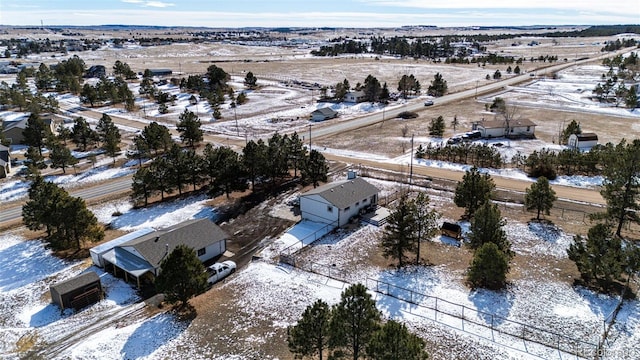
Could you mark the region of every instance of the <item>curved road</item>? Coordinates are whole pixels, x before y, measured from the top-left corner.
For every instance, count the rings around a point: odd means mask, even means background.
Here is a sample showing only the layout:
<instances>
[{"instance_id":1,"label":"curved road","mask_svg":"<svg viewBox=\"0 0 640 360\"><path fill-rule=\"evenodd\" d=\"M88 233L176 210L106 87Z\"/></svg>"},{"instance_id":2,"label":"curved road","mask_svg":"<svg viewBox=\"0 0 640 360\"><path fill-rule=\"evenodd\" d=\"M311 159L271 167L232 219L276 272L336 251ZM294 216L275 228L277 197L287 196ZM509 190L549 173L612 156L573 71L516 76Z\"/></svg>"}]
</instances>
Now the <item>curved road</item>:
<instances>
[{"instance_id":1,"label":"curved road","mask_svg":"<svg viewBox=\"0 0 640 360\"><path fill-rule=\"evenodd\" d=\"M322 138L371 125L395 117L402 111L416 111L424 107L422 100L419 100L375 114L367 115L347 121L323 125L312 126L310 130L312 138ZM81 197L89 202L109 196L121 195L129 191L131 184L131 176L126 176L80 189L70 191L70 195ZM479 87L450 94L434 99L434 106L442 105L455 101L498 90L505 87L531 80L530 73L526 73ZM552 185L559 199L600 205L605 203L598 191L557 185ZM328 160L339 161L352 164L357 163L392 171L406 172L406 167L402 165L363 159L356 159L349 157L326 153L324 155ZM460 171L418 166L414 166L413 171L417 174L454 181L460 181L464 173ZM598 57L548 66L535 71L536 75L543 75L555 72L576 65L582 64L629 52L629 48L612 53L604 54ZM3 208L0 212L0 229L14 224L21 218L21 211L22 203L18 203ZM532 183L517 179L492 176L497 188L510 191L523 192ZM228 136L205 134L205 142L224 143L240 146L244 146L244 140L240 139L231 140ZM142 130L146 124L142 122L127 119L116 115L109 114L115 123ZM100 112L82 107L76 107L67 110L78 116L84 115L97 118L103 116ZM172 134L177 136L176 129L171 129Z\"/></svg>"}]
</instances>

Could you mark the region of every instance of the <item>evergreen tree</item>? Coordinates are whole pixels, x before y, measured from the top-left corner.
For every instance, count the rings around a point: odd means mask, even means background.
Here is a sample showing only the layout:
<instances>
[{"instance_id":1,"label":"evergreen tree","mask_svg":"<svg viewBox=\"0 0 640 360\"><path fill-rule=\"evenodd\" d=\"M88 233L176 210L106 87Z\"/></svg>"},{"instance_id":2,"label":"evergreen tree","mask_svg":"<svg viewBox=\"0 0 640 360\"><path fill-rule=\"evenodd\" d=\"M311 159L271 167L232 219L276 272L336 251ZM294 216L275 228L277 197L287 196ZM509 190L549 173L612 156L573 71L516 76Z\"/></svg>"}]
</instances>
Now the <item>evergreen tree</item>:
<instances>
[{"instance_id":1,"label":"evergreen tree","mask_svg":"<svg viewBox=\"0 0 640 360\"><path fill-rule=\"evenodd\" d=\"M631 86L626 95L624 99L626 107L632 109L634 109L638 107L639 100L638 99L638 86Z\"/></svg>"},{"instance_id":2,"label":"evergreen tree","mask_svg":"<svg viewBox=\"0 0 640 360\"><path fill-rule=\"evenodd\" d=\"M567 144L570 135L575 134L581 134L582 132L580 125L581 124L575 121L576 120L571 120L571 121L563 131L561 135L560 143L563 144Z\"/></svg>"},{"instance_id":3,"label":"evergreen tree","mask_svg":"<svg viewBox=\"0 0 640 360\"><path fill-rule=\"evenodd\" d=\"M53 168L61 168L64 174L66 174L66 167L77 165L78 161L71 153L71 151L65 146L58 142L57 142L51 146L51 151L49 155L49 158L51 162L50 167Z\"/></svg>"},{"instance_id":4,"label":"evergreen tree","mask_svg":"<svg viewBox=\"0 0 640 360\"><path fill-rule=\"evenodd\" d=\"M171 165L168 160L164 157L158 157L152 161L149 167L153 181L151 184L153 192L154 191L160 192L162 202L164 199L164 195L173 193L175 189L175 182L170 178L172 174Z\"/></svg>"},{"instance_id":5,"label":"evergreen tree","mask_svg":"<svg viewBox=\"0 0 640 360\"><path fill-rule=\"evenodd\" d=\"M57 137L60 141L62 141L64 145L66 145L68 140L72 138L72 132L62 123L60 123L56 129Z\"/></svg>"},{"instance_id":6,"label":"evergreen tree","mask_svg":"<svg viewBox=\"0 0 640 360\"><path fill-rule=\"evenodd\" d=\"M150 157L150 150L146 141L141 135L136 135L133 139L128 152L127 157L138 160L139 166L142 166L142 159Z\"/></svg>"},{"instance_id":7,"label":"evergreen tree","mask_svg":"<svg viewBox=\"0 0 640 360\"><path fill-rule=\"evenodd\" d=\"M434 209L429 209L430 197L423 192L419 192L415 199L410 200L410 205L415 215L415 223L414 223L416 234L416 265L419 265L420 257L420 248L421 242L425 239L429 239L437 234L439 227L437 222L441 215Z\"/></svg>"},{"instance_id":8,"label":"evergreen tree","mask_svg":"<svg viewBox=\"0 0 640 360\"><path fill-rule=\"evenodd\" d=\"M617 146L606 151L603 163L603 173L604 179L602 187L601 194L607 203L607 211L603 214L599 214L599 217L604 217L613 223L616 227L615 235L620 236L624 224L628 222L640 223L640 217L637 212L640 210L640 176L640 140L636 139L632 143L628 143L623 139Z\"/></svg>"},{"instance_id":9,"label":"evergreen tree","mask_svg":"<svg viewBox=\"0 0 640 360\"><path fill-rule=\"evenodd\" d=\"M365 80L363 90L365 94L366 100L370 102L375 102L379 100L382 88L380 83L377 78L373 77L372 75L368 75Z\"/></svg>"},{"instance_id":10,"label":"evergreen tree","mask_svg":"<svg viewBox=\"0 0 640 360\"><path fill-rule=\"evenodd\" d=\"M153 175L149 169L145 167L140 167L133 176L132 181L132 189L131 198L135 204L137 204L144 199L144 206L146 207L148 204L148 200L153 194L153 182L154 180Z\"/></svg>"},{"instance_id":11,"label":"evergreen tree","mask_svg":"<svg viewBox=\"0 0 640 360\"><path fill-rule=\"evenodd\" d=\"M50 240L51 245L55 247L64 249L73 248L80 251L83 241L98 242L104 238L104 229L98 222L94 214L86 207L86 203L81 197L66 196L59 210L59 217L61 220L56 233Z\"/></svg>"},{"instance_id":12,"label":"evergreen tree","mask_svg":"<svg viewBox=\"0 0 640 360\"><path fill-rule=\"evenodd\" d=\"M204 150L204 158L206 171L210 178L209 191L210 196L216 196L221 189L229 199L230 192L237 191L244 191L247 187L246 176L240 161L239 155L229 147L220 147L214 148L211 144L207 144Z\"/></svg>"},{"instance_id":13,"label":"evergreen tree","mask_svg":"<svg viewBox=\"0 0 640 360\"><path fill-rule=\"evenodd\" d=\"M254 89L255 88L257 83L257 79L254 74L250 71L246 74L244 81L244 85L250 89Z\"/></svg>"},{"instance_id":14,"label":"evergreen tree","mask_svg":"<svg viewBox=\"0 0 640 360\"><path fill-rule=\"evenodd\" d=\"M341 301L333 307L332 314L329 326L330 330L329 343L329 347L334 350L334 355L337 356L344 354L350 354L353 360L364 358L366 346L369 342L374 333L378 330L381 319L381 313L377 310L375 302L368 293L366 287L361 284L356 284L345 289L341 295Z\"/></svg>"},{"instance_id":15,"label":"evergreen tree","mask_svg":"<svg viewBox=\"0 0 640 360\"><path fill-rule=\"evenodd\" d=\"M567 253L570 260L574 261L585 283L590 284L593 280L604 288L610 287L615 280L619 279L624 269L624 253L622 247L620 238L613 235L610 228L605 224L598 224L589 229L586 240L581 236L577 234L574 238L574 243L567 249Z\"/></svg>"},{"instance_id":16,"label":"evergreen tree","mask_svg":"<svg viewBox=\"0 0 640 360\"><path fill-rule=\"evenodd\" d=\"M493 290L498 290L502 288L506 285L506 276L509 270L509 257L501 251L499 247L494 242L487 242L475 251L473 259L467 273L467 279L472 288L485 288Z\"/></svg>"},{"instance_id":17,"label":"evergreen tree","mask_svg":"<svg viewBox=\"0 0 640 360\"><path fill-rule=\"evenodd\" d=\"M440 137L442 137L444 133L445 128L445 124L444 119L441 115L436 118L431 120L431 122L428 129L429 131L429 135Z\"/></svg>"},{"instance_id":18,"label":"evergreen tree","mask_svg":"<svg viewBox=\"0 0 640 360\"><path fill-rule=\"evenodd\" d=\"M183 152L183 159L184 165L186 169L186 180L192 185L194 192L198 186L204 182L205 163L203 157L197 154L192 148L188 150Z\"/></svg>"},{"instance_id":19,"label":"evergreen tree","mask_svg":"<svg viewBox=\"0 0 640 360\"><path fill-rule=\"evenodd\" d=\"M267 147L260 138L256 143L251 139L243 149L243 155L242 157L243 167L247 170L249 179L251 183L252 190L255 190L255 181L258 176L266 176L266 170L263 166L266 162Z\"/></svg>"},{"instance_id":20,"label":"evergreen tree","mask_svg":"<svg viewBox=\"0 0 640 360\"><path fill-rule=\"evenodd\" d=\"M65 190L53 183L46 181L40 176L35 176L28 190L28 200L22 208L22 217L24 225L30 230L37 231L45 228L48 238L53 234L57 221L53 220L56 215L55 210L55 204L60 203L63 198L68 196Z\"/></svg>"},{"instance_id":21,"label":"evergreen tree","mask_svg":"<svg viewBox=\"0 0 640 360\"><path fill-rule=\"evenodd\" d=\"M97 140L98 136L97 132L90 128L90 127L86 120L82 117L79 117L74 120L74 125L72 129L72 139L75 144L77 144L82 151L86 151L89 146L93 146Z\"/></svg>"},{"instance_id":22,"label":"evergreen tree","mask_svg":"<svg viewBox=\"0 0 640 360\"><path fill-rule=\"evenodd\" d=\"M502 217L497 204L493 204L489 201L485 201L476 212L471 222L470 229L471 233L469 236L469 246L476 250L486 243L491 242L497 245L501 251L510 257L513 255L510 242L507 239L506 232L502 229L506 222Z\"/></svg>"},{"instance_id":23,"label":"evergreen tree","mask_svg":"<svg viewBox=\"0 0 640 360\"><path fill-rule=\"evenodd\" d=\"M544 148L540 150L534 150L526 159L525 166L529 169L527 173L530 177L538 178L543 176L550 180L554 180L557 176L556 170L557 156L552 150Z\"/></svg>"},{"instance_id":24,"label":"evergreen tree","mask_svg":"<svg viewBox=\"0 0 640 360\"><path fill-rule=\"evenodd\" d=\"M104 150L107 155L113 158L113 162L115 165L115 159L120 153L121 149L120 145L121 141L121 135L118 128L115 124L112 124L110 128L106 132L103 139L102 149Z\"/></svg>"},{"instance_id":25,"label":"evergreen tree","mask_svg":"<svg viewBox=\"0 0 640 360\"><path fill-rule=\"evenodd\" d=\"M454 196L454 202L456 206L465 208L465 215L469 217L473 217L475 211L485 202L490 198L495 188L495 185L489 174L480 174L479 170L474 165L474 167L466 171L461 182L457 184Z\"/></svg>"},{"instance_id":26,"label":"evergreen tree","mask_svg":"<svg viewBox=\"0 0 640 360\"><path fill-rule=\"evenodd\" d=\"M536 220L540 220L540 215L543 211L546 215L550 215L550 210L553 206L553 204L557 199L555 192L549 184L548 180L544 177L538 178L536 183L532 184L526 191L524 202L527 210L537 210Z\"/></svg>"},{"instance_id":27,"label":"evergreen tree","mask_svg":"<svg viewBox=\"0 0 640 360\"><path fill-rule=\"evenodd\" d=\"M382 249L382 253L385 258L390 258L398 261L398 268L402 267L410 260L406 253L412 253L416 252L418 241L416 231L416 211L413 203L409 201L405 195L400 197L396 207L387 218L387 223L384 229L383 237L380 245Z\"/></svg>"},{"instance_id":28,"label":"evergreen tree","mask_svg":"<svg viewBox=\"0 0 640 360\"><path fill-rule=\"evenodd\" d=\"M51 132L49 127L41 117L36 113L31 113L27 120L26 126L22 133L24 138L23 143L29 146L35 147L39 152L42 156L42 149L45 144L45 140Z\"/></svg>"},{"instance_id":29,"label":"evergreen tree","mask_svg":"<svg viewBox=\"0 0 640 360\"><path fill-rule=\"evenodd\" d=\"M373 360L428 360L428 355L425 349L425 341L409 331L405 325L394 320L389 320L377 331L373 335L366 348L369 358Z\"/></svg>"},{"instance_id":30,"label":"evergreen tree","mask_svg":"<svg viewBox=\"0 0 640 360\"><path fill-rule=\"evenodd\" d=\"M27 150L25 155L26 161L26 165L33 168L35 170L41 170L46 168L47 166L45 163L44 157L36 147L30 146Z\"/></svg>"},{"instance_id":31,"label":"evergreen tree","mask_svg":"<svg viewBox=\"0 0 640 360\"><path fill-rule=\"evenodd\" d=\"M431 85L429 86L427 91L428 95L438 97L442 96L447 92L448 88L447 81L443 79L442 75L440 73L436 73L434 76L434 80L431 81Z\"/></svg>"},{"instance_id":32,"label":"evergreen tree","mask_svg":"<svg viewBox=\"0 0 640 360\"><path fill-rule=\"evenodd\" d=\"M177 125L177 130L180 134L180 137L183 143L186 143L189 147L194 148L197 144L203 140L203 131L201 128L201 122L197 115L192 112L185 109L183 113L179 117L179 121Z\"/></svg>"},{"instance_id":33,"label":"evergreen tree","mask_svg":"<svg viewBox=\"0 0 640 360\"><path fill-rule=\"evenodd\" d=\"M165 294L165 300L170 303L177 303L182 307L186 307L189 299L206 291L208 284L208 277L204 266L197 256L194 250L185 245L177 245L162 261L160 265L162 270L155 280L156 289L160 292Z\"/></svg>"},{"instance_id":34,"label":"evergreen tree","mask_svg":"<svg viewBox=\"0 0 640 360\"><path fill-rule=\"evenodd\" d=\"M296 358L302 358L306 356L317 356L322 360L324 351L328 347L329 333L329 323L331 312L329 305L325 302L318 299L315 303L307 307L303 313L297 324L288 328L288 336L287 338L289 350L294 353Z\"/></svg>"},{"instance_id":35,"label":"evergreen tree","mask_svg":"<svg viewBox=\"0 0 640 360\"><path fill-rule=\"evenodd\" d=\"M41 91L48 91L54 88L54 78L53 73L47 65L43 63L41 63L35 75L35 84L37 89Z\"/></svg>"},{"instance_id":36,"label":"evergreen tree","mask_svg":"<svg viewBox=\"0 0 640 360\"><path fill-rule=\"evenodd\" d=\"M294 169L294 177L297 177L297 171L299 167L303 166L307 156L306 148L304 146L297 132L294 132L291 136L286 139L285 145L287 148L288 153L289 163L288 167Z\"/></svg>"},{"instance_id":37,"label":"evergreen tree","mask_svg":"<svg viewBox=\"0 0 640 360\"><path fill-rule=\"evenodd\" d=\"M303 182L313 183L314 188L318 186L320 182L326 182L329 168L323 155L319 151L315 150L311 150L309 156L305 159L301 173Z\"/></svg>"},{"instance_id":38,"label":"evergreen tree","mask_svg":"<svg viewBox=\"0 0 640 360\"><path fill-rule=\"evenodd\" d=\"M141 134L142 138L146 143L148 149L153 150L157 154L161 149L164 153L169 149L173 142L169 130L166 126L158 124L157 122L153 122L146 126L145 126Z\"/></svg>"}]
</instances>

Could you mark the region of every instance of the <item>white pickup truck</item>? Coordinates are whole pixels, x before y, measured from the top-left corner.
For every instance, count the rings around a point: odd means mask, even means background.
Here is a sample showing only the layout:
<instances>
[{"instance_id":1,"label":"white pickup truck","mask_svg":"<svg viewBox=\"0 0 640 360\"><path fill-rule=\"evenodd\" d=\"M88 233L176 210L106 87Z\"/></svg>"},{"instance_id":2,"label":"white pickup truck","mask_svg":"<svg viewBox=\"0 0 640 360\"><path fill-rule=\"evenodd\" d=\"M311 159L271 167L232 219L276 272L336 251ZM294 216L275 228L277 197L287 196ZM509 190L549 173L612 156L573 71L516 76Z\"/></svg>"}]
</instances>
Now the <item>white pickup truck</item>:
<instances>
[{"instance_id":1,"label":"white pickup truck","mask_svg":"<svg viewBox=\"0 0 640 360\"><path fill-rule=\"evenodd\" d=\"M228 260L220 263L216 263L212 265L207 268L207 272L209 276L208 281L209 284L213 284L221 280L227 276L235 272L236 268L236 263L232 261Z\"/></svg>"}]
</instances>

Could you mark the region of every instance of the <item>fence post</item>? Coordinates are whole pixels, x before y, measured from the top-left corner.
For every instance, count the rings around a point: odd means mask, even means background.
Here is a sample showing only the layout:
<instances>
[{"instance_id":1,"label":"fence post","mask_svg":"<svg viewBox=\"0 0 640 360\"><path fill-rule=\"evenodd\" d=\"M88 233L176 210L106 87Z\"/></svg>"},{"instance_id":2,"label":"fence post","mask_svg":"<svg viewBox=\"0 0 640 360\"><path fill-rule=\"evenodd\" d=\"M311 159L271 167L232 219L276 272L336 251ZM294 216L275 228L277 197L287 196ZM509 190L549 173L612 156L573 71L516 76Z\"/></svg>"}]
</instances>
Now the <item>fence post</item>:
<instances>
[{"instance_id":1,"label":"fence post","mask_svg":"<svg viewBox=\"0 0 640 360\"><path fill-rule=\"evenodd\" d=\"M494 332L494 314L491 314L491 331L492 341L495 341Z\"/></svg>"}]
</instances>

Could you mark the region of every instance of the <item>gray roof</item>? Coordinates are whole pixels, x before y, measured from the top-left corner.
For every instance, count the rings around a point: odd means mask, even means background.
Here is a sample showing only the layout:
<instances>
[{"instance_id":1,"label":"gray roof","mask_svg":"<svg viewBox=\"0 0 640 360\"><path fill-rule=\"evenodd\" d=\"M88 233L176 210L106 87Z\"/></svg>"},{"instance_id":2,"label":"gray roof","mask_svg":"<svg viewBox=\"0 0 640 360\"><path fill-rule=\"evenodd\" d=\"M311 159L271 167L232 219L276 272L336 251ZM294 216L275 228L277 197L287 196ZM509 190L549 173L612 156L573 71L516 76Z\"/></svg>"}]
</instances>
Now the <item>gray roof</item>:
<instances>
[{"instance_id":1,"label":"gray roof","mask_svg":"<svg viewBox=\"0 0 640 360\"><path fill-rule=\"evenodd\" d=\"M488 121L481 121L477 123L480 127L481 126L486 129L501 128L506 128L506 120L490 120ZM510 128L529 126L536 127L534 126L538 126L530 120L526 119L520 119L516 120L511 120L509 123Z\"/></svg>"},{"instance_id":2,"label":"gray roof","mask_svg":"<svg viewBox=\"0 0 640 360\"><path fill-rule=\"evenodd\" d=\"M145 260L151 265L157 268L164 257L176 247L183 244L195 250L201 249L217 242L228 238L228 235L217 225L207 218L189 220L176 225L141 236L119 245L118 247L123 248L132 247L139 256Z\"/></svg>"},{"instance_id":3,"label":"gray roof","mask_svg":"<svg viewBox=\"0 0 640 360\"><path fill-rule=\"evenodd\" d=\"M66 294L77 289L91 284L95 282L99 282L99 277L95 271L90 271L51 286L57 293L61 295Z\"/></svg>"},{"instance_id":4,"label":"gray roof","mask_svg":"<svg viewBox=\"0 0 640 360\"><path fill-rule=\"evenodd\" d=\"M316 114L319 113L325 116L335 116L337 113L338 112L329 107L322 107L324 108L320 108L312 112L312 114Z\"/></svg>"},{"instance_id":5,"label":"gray roof","mask_svg":"<svg viewBox=\"0 0 640 360\"><path fill-rule=\"evenodd\" d=\"M25 118L20 120L14 121L5 121L3 124L3 132L6 132L14 128L19 128L23 130L26 129L27 125L27 120L29 120Z\"/></svg>"},{"instance_id":6,"label":"gray roof","mask_svg":"<svg viewBox=\"0 0 640 360\"><path fill-rule=\"evenodd\" d=\"M379 190L373 185L361 178L357 178L336 182L326 184L311 190L301 196L315 195L319 195L333 205L341 209L350 206L356 202L363 200L379 192Z\"/></svg>"}]
</instances>

